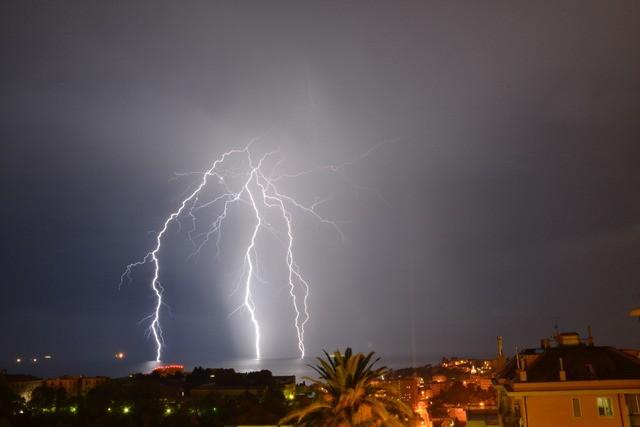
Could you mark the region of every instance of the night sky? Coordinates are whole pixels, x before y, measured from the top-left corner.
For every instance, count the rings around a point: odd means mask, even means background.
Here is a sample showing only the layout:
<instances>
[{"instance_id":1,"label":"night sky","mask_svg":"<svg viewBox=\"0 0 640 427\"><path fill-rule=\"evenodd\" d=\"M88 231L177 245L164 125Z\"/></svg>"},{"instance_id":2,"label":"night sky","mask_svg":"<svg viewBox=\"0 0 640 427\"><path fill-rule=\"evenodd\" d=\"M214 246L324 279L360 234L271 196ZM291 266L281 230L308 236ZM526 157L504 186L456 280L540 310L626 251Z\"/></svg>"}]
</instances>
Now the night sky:
<instances>
[{"instance_id":1,"label":"night sky","mask_svg":"<svg viewBox=\"0 0 640 427\"><path fill-rule=\"evenodd\" d=\"M333 230L302 216L295 216L299 263L312 288L306 344L310 354L346 346L393 355L493 355L496 335L504 335L506 349L533 346L558 328L584 333L591 324L597 344L639 347L640 324L627 315L640 301L640 3L591 1L559 2L452 2L402 1L55 2L5 1L0 6L0 184L1 195L0 365L8 366L16 355L45 354L81 361L107 358L122 349L134 360L152 360L155 352L143 319L154 308L148 269L137 269L131 282L117 290L124 266L144 256L167 215L174 210L198 177L176 173L205 170L225 150L243 146L254 137L257 152L280 148L283 172L293 173L323 165L354 161L337 174L319 173L282 183L288 193L309 205L319 197L331 197L318 211L340 223L346 236L342 242ZM241 211L225 228L221 256L210 245L195 259L184 231L172 224L161 256L167 308L162 311L167 360L210 360L252 356L252 334L246 310L234 313L238 298L229 296L239 277L250 217ZM265 357L295 357L296 349L282 268L276 256L261 260L265 283L256 283L258 314L264 326Z\"/></svg>"}]
</instances>

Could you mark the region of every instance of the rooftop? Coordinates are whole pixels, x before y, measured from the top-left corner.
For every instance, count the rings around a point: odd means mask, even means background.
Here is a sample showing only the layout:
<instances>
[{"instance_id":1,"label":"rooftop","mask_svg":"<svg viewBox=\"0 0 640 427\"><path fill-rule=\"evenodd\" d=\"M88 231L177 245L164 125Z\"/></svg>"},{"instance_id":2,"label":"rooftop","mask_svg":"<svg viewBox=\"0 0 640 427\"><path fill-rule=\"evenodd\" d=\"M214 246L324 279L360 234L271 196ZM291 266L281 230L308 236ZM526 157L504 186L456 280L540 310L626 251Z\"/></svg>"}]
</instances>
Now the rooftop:
<instances>
[{"instance_id":1,"label":"rooftop","mask_svg":"<svg viewBox=\"0 0 640 427\"><path fill-rule=\"evenodd\" d=\"M612 347L589 345L578 341L570 344L563 344L561 340L558 346L554 347L548 346L541 348L529 349L519 352L519 361L515 358L509 361L504 368L497 374L496 378L513 382L524 382L518 373L518 364L526 373L526 382L551 382L560 381L559 373L562 367L566 374L566 381L621 380L640 379L640 360L638 356L638 352L621 350Z\"/></svg>"}]
</instances>

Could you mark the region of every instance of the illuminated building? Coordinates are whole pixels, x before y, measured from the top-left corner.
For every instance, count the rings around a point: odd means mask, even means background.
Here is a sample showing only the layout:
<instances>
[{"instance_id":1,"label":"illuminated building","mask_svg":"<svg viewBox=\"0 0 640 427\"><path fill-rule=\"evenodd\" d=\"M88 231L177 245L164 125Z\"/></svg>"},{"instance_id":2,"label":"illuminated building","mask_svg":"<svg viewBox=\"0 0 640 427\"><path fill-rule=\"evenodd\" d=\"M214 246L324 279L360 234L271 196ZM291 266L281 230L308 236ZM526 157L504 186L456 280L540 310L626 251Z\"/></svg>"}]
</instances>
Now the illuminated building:
<instances>
[{"instance_id":1,"label":"illuminated building","mask_svg":"<svg viewBox=\"0 0 640 427\"><path fill-rule=\"evenodd\" d=\"M192 388L190 392L191 396L195 398L201 398L207 396L211 396L215 395L220 396L240 396L246 394L260 395L265 391L267 387L262 385L228 385L222 386L211 383Z\"/></svg>"},{"instance_id":2,"label":"illuminated building","mask_svg":"<svg viewBox=\"0 0 640 427\"><path fill-rule=\"evenodd\" d=\"M394 387L400 400L410 405L415 405L418 401L420 397L420 379L416 377L409 377L405 378L401 378L387 382Z\"/></svg>"},{"instance_id":3,"label":"illuminated building","mask_svg":"<svg viewBox=\"0 0 640 427\"><path fill-rule=\"evenodd\" d=\"M71 397L84 396L92 389L108 380L108 378L103 377L66 376L44 380L28 375L4 375L3 378L11 390L27 401L31 400L31 395L34 389L41 386L57 389L64 389L67 396Z\"/></svg>"},{"instance_id":4,"label":"illuminated building","mask_svg":"<svg viewBox=\"0 0 640 427\"><path fill-rule=\"evenodd\" d=\"M586 426L591 427L606 426L627 427L640 426L640 361L638 351L621 350L610 347L595 346L591 334L583 343L577 333L563 333L554 337L557 345L552 346L550 340L542 340L540 348L528 349L518 353L497 375L494 382L497 394L500 425L506 427Z\"/></svg>"},{"instance_id":5,"label":"illuminated building","mask_svg":"<svg viewBox=\"0 0 640 427\"><path fill-rule=\"evenodd\" d=\"M295 376L273 376L273 382L281 388L286 399L291 400L295 399L296 393L296 389Z\"/></svg>"},{"instance_id":6,"label":"illuminated building","mask_svg":"<svg viewBox=\"0 0 640 427\"><path fill-rule=\"evenodd\" d=\"M73 376L64 376L56 378L48 379L43 382L45 386L56 389L64 389L67 396L84 396L91 390L97 386L107 381L108 377L95 377Z\"/></svg>"},{"instance_id":7,"label":"illuminated building","mask_svg":"<svg viewBox=\"0 0 640 427\"><path fill-rule=\"evenodd\" d=\"M492 380L489 378L478 378L476 382L477 383L481 390L485 390L486 391L490 389L492 385Z\"/></svg>"},{"instance_id":8,"label":"illuminated building","mask_svg":"<svg viewBox=\"0 0 640 427\"><path fill-rule=\"evenodd\" d=\"M432 382L437 383L443 383L447 382L448 379L446 375L438 374L432 376Z\"/></svg>"},{"instance_id":9,"label":"illuminated building","mask_svg":"<svg viewBox=\"0 0 640 427\"><path fill-rule=\"evenodd\" d=\"M32 391L43 384L43 380L39 378L30 375L12 374L7 374L0 371L0 381L4 381L11 390L26 401L30 401Z\"/></svg>"},{"instance_id":10,"label":"illuminated building","mask_svg":"<svg viewBox=\"0 0 640 427\"><path fill-rule=\"evenodd\" d=\"M233 373L224 380L220 381L215 380L211 382L194 387L190 391L190 396L198 398L211 395L224 396L238 396L247 393L255 395L261 395L269 388L273 386L279 387L287 400L294 400L296 397L296 391L295 376L275 376L269 375L262 378L252 378L240 373ZM215 374L211 378L215 378Z\"/></svg>"},{"instance_id":11,"label":"illuminated building","mask_svg":"<svg viewBox=\"0 0 640 427\"><path fill-rule=\"evenodd\" d=\"M157 374L161 376L166 376L184 373L184 366L179 364L171 364L169 365L165 365L157 367L153 369L152 373Z\"/></svg>"},{"instance_id":12,"label":"illuminated building","mask_svg":"<svg viewBox=\"0 0 640 427\"><path fill-rule=\"evenodd\" d=\"M466 427L481 427L500 426L496 408L482 408L476 407L474 408L467 408L466 412L467 422Z\"/></svg>"}]
</instances>

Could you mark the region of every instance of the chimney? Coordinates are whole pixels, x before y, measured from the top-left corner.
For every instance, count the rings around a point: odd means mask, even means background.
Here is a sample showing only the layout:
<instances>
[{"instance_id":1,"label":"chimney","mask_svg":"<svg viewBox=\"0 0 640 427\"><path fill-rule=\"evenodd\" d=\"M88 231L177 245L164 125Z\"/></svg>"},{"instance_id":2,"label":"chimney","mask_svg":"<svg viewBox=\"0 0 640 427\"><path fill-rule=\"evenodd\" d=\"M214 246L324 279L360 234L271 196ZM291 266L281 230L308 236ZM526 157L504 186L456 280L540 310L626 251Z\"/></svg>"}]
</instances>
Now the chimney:
<instances>
[{"instance_id":1,"label":"chimney","mask_svg":"<svg viewBox=\"0 0 640 427\"><path fill-rule=\"evenodd\" d=\"M565 381L567 380L566 376L566 372L564 369L563 359L561 358L559 358L559 368L560 366L559 375L559 380L561 381Z\"/></svg>"},{"instance_id":2,"label":"chimney","mask_svg":"<svg viewBox=\"0 0 640 427\"><path fill-rule=\"evenodd\" d=\"M516 347L516 359L518 378L520 382L526 382L527 380L527 375L525 363L525 359L521 358L517 349Z\"/></svg>"},{"instance_id":3,"label":"chimney","mask_svg":"<svg viewBox=\"0 0 640 427\"><path fill-rule=\"evenodd\" d=\"M591 326L589 324L588 326L588 330L587 345L590 346L594 346L594 340L592 334Z\"/></svg>"},{"instance_id":4,"label":"chimney","mask_svg":"<svg viewBox=\"0 0 640 427\"><path fill-rule=\"evenodd\" d=\"M497 336L497 348L496 369L497 371L501 371L504 368L505 364L505 359L503 349L503 337L501 336Z\"/></svg>"},{"instance_id":5,"label":"chimney","mask_svg":"<svg viewBox=\"0 0 640 427\"><path fill-rule=\"evenodd\" d=\"M518 375L520 382L527 382L527 373L525 369L521 369L518 371Z\"/></svg>"}]
</instances>

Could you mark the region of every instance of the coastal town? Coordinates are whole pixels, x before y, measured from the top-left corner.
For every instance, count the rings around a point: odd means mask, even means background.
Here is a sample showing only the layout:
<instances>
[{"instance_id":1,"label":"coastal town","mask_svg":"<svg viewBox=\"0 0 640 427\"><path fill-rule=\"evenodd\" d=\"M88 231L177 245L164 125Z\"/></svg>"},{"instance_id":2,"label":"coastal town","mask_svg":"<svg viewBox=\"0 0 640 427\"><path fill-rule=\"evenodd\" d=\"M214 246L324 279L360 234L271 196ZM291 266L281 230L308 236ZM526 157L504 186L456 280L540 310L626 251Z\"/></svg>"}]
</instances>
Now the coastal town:
<instances>
[{"instance_id":1,"label":"coastal town","mask_svg":"<svg viewBox=\"0 0 640 427\"><path fill-rule=\"evenodd\" d=\"M412 409L413 416L404 420L410 426L446 427L463 426L539 427L571 423L587 426L612 425L628 427L640 425L640 351L596 345L590 330L585 338L576 333L557 333L554 337L541 339L539 347L526 348L509 357L505 355L502 337L497 337L495 359L479 359L456 357L443 357L440 363L392 370L374 380L397 399ZM28 425L29 421L59 421L67 425L87 425L87 420L103 425L276 425L287 413L311 403L326 391L320 384L292 376L277 376L266 370L255 372L237 372L232 369L196 367L187 372L182 364L163 365L148 373L133 373L123 378L68 376L44 379L2 370L0 385L4 390L1 415L21 425Z\"/></svg>"}]
</instances>

